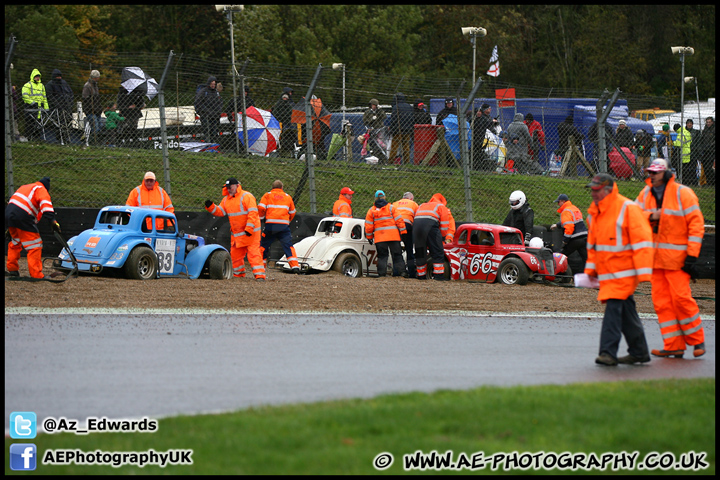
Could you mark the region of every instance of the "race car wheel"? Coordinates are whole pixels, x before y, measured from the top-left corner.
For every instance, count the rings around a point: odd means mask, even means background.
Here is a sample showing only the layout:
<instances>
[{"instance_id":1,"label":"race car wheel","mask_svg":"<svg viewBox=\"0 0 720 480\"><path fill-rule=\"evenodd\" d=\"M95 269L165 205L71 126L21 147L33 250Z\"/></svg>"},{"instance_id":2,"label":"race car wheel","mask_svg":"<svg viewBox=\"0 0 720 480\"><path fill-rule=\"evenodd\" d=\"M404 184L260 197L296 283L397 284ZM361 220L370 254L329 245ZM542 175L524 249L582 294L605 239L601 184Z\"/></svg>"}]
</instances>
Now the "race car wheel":
<instances>
[{"instance_id":1,"label":"race car wheel","mask_svg":"<svg viewBox=\"0 0 720 480\"><path fill-rule=\"evenodd\" d=\"M360 277L362 274L362 270L360 258L356 255L352 253L343 253L338 256L333 265L333 270L341 273L344 275L354 278Z\"/></svg>"},{"instance_id":2,"label":"race car wheel","mask_svg":"<svg viewBox=\"0 0 720 480\"><path fill-rule=\"evenodd\" d=\"M132 250L124 266L126 276L131 279L144 280L152 279L156 277L158 266L158 261L157 256L151 248L144 246L139 246Z\"/></svg>"},{"instance_id":3,"label":"race car wheel","mask_svg":"<svg viewBox=\"0 0 720 480\"><path fill-rule=\"evenodd\" d=\"M224 250L216 250L211 255L209 259L209 275L211 279L217 279L222 280L232 278L232 260L230 254Z\"/></svg>"},{"instance_id":4,"label":"race car wheel","mask_svg":"<svg viewBox=\"0 0 720 480\"><path fill-rule=\"evenodd\" d=\"M567 270L563 273L558 275L558 283L565 284L569 283L573 281L573 273L570 266L568 264Z\"/></svg>"},{"instance_id":5,"label":"race car wheel","mask_svg":"<svg viewBox=\"0 0 720 480\"><path fill-rule=\"evenodd\" d=\"M527 267L523 261L517 258L507 258L502 261L499 267L497 276L503 284L514 285L512 284L527 285L529 278L529 272Z\"/></svg>"}]
</instances>

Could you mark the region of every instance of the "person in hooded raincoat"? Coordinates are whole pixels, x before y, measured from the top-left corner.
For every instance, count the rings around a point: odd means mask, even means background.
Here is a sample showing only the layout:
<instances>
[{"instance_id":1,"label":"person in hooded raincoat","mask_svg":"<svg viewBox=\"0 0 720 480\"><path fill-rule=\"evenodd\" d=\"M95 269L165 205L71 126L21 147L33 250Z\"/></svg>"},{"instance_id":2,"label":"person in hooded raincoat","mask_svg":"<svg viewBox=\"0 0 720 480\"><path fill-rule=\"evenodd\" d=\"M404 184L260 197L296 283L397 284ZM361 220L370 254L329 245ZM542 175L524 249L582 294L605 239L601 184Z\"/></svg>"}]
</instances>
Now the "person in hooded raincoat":
<instances>
[{"instance_id":1,"label":"person in hooded raincoat","mask_svg":"<svg viewBox=\"0 0 720 480\"><path fill-rule=\"evenodd\" d=\"M26 108L25 122L26 136L29 139L37 138L39 133L39 121L42 116L42 109L48 110L49 106L45 87L42 83L40 70L34 68L28 82L23 86L21 94Z\"/></svg>"},{"instance_id":2,"label":"person in hooded raincoat","mask_svg":"<svg viewBox=\"0 0 720 480\"><path fill-rule=\"evenodd\" d=\"M371 244L375 242L378 254L377 266L378 270L378 277L385 277L387 273L388 254L392 254L393 262L393 276L408 276L405 272L405 263L402 256L401 235L406 233L405 223L397 208L386 201L384 191L378 190L375 194L375 203L368 211L365 220L365 231L367 239Z\"/></svg>"},{"instance_id":3,"label":"person in hooded raincoat","mask_svg":"<svg viewBox=\"0 0 720 480\"><path fill-rule=\"evenodd\" d=\"M444 275L445 271L444 266L445 259L444 255L443 238L446 244L452 242L455 231L455 222L451 212L446 206L447 202L442 194L436 192L428 202L419 205L414 218L413 227L413 238L415 249L417 277L420 281L428 279L427 258L428 247L433 264L433 279L441 281L446 279Z\"/></svg>"},{"instance_id":4,"label":"person in hooded raincoat","mask_svg":"<svg viewBox=\"0 0 720 480\"><path fill-rule=\"evenodd\" d=\"M194 104L196 112L200 118L206 142L213 143L218 143L218 139L220 128L220 119L223 109L223 102L217 87L218 83L217 78L209 75L206 85L198 90L196 95Z\"/></svg>"}]
</instances>

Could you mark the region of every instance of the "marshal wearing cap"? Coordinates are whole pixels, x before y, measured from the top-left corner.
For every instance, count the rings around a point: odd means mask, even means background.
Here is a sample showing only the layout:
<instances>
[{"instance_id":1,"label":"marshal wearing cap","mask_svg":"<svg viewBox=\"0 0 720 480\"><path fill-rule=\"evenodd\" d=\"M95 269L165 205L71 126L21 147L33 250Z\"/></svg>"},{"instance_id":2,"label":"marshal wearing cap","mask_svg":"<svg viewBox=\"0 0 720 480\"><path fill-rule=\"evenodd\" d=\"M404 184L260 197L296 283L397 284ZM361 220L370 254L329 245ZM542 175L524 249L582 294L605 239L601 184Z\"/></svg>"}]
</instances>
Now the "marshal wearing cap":
<instances>
[{"instance_id":1,"label":"marshal wearing cap","mask_svg":"<svg viewBox=\"0 0 720 480\"><path fill-rule=\"evenodd\" d=\"M604 173L600 173L595 175L590 183L585 186L589 187L593 190L598 190L605 187L612 187L614 184L614 180L612 176L608 174Z\"/></svg>"}]
</instances>

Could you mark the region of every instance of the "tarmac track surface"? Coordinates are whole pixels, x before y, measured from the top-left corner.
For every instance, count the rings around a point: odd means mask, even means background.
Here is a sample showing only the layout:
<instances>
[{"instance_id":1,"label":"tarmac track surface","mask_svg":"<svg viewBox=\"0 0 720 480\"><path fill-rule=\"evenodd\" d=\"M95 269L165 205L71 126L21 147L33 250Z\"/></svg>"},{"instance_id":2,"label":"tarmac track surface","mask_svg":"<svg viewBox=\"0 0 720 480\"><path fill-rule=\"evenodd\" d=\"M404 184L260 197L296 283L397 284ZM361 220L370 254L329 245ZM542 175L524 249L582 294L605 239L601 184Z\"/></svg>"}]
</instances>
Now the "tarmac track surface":
<instances>
[{"instance_id":1,"label":"tarmac track surface","mask_svg":"<svg viewBox=\"0 0 720 480\"><path fill-rule=\"evenodd\" d=\"M14 411L34 411L38 419L63 417L82 421L89 416L112 418L158 418L171 415L227 411L261 405L320 401L341 398L367 398L381 394L446 389L466 389L486 385L501 386L698 377L715 377L715 319L703 320L708 354L696 360L687 352L684 359L653 359L650 363L636 366L601 367L594 364L598 346L601 317L596 314L521 314L513 315L469 313L413 314L293 313L134 311L95 313L48 310L28 314L21 309L5 309L5 430L9 432L9 414ZM660 348L662 344L656 320L642 319L650 348ZM623 339L618 355L624 355L627 348Z\"/></svg>"}]
</instances>

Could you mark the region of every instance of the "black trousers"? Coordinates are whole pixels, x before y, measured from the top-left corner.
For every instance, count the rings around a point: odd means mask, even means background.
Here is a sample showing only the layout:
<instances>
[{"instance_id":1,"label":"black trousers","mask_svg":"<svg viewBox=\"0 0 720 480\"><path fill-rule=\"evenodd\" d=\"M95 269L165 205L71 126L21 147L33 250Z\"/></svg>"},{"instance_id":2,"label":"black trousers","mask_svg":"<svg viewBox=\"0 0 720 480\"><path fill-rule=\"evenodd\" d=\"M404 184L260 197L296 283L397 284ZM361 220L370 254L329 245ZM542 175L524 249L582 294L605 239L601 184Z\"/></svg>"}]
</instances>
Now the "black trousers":
<instances>
[{"instance_id":1,"label":"black trousers","mask_svg":"<svg viewBox=\"0 0 720 480\"><path fill-rule=\"evenodd\" d=\"M413 224L406 222L405 221L406 233L400 235L403 243L403 247L406 254L406 263L408 276L411 278L416 278L416 262L414 250L413 231ZM393 275L400 275L403 273L397 270L394 264L393 269Z\"/></svg>"},{"instance_id":2,"label":"black trousers","mask_svg":"<svg viewBox=\"0 0 720 480\"><path fill-rule=\"evenodd\" d=\"M433 263L444 264L444 254L443 241L438 222L431 219L416 219L414 223L413 239L415 248L416 263L418 271L418 276L422 276L422 272L426 272L426 275L433 272L427 272L426 268L427 264L427 250L429 249Z\"/></svg>"},{"instance_id":3,"label":"black trousers","mask_svg":"<svg viewBox=\"0 0 720 480\"><path fill-rule=\"evenodd\" d=\"M569 258L572 253L576 251L578 252L583 262L583 272L584 270L584 266L587 261L587 236L583 236L570 239L568 243L564 245L561 252ZM577 273L583 273L582 272L574 272Z\"/></svg>"},{"instance_id":4,"label":"black trousers","mask_svg":"<svg viewBox=\"0 0 720 480\"><path fill-rule=\"evenodd\" d=\"M402 257L402 249L399 241L389 241L387 242L379 242L375 243L378 253L378 261L377 265L378 269L378 276L383 277L387 275L387 266L389 254L390 252L392 254L393 262L393 272L397 268L401 275L405 270L405 263Z\"/></svg>"},{"instance_id":5,"label":"black trousers","mask_svg":"<svg viewBox=\"0 0 720 480\"><path fill-rule=\"evenodd\" d=\"M624 336L628 346L628 353L638 358L649 358L649 350L641 321L637 312L633 295L624 300L616 299L608 299L602 324L599 353L606 353L616 358L621 337Z\"/></svg>"}]
</instances>

